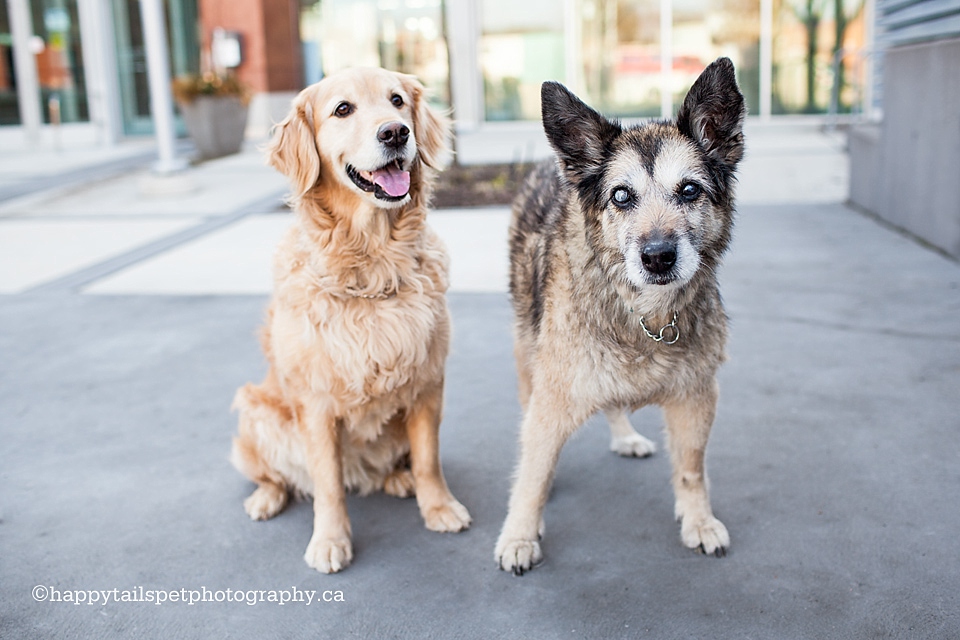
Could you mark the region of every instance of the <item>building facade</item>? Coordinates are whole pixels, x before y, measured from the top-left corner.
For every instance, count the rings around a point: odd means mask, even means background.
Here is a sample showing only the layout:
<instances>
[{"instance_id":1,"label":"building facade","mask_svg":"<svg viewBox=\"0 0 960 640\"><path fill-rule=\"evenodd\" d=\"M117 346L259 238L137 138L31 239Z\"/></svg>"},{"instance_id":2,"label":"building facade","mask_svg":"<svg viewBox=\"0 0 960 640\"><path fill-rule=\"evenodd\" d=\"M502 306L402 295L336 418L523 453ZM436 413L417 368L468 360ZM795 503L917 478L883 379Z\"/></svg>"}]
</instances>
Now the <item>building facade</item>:
<instances>
[{"instance_id":1,"label":"building facade","mask_svg":"<svg viewBox=\"0 0 960 640\"><path fill-rule=\"evenodd\" d=\"M560 80L605 114L623 117L672 116L693 80L710 61L723 54L734 60L751 115L767 118L793 114L862 113L874 104L871 64L873 0L527 0L522 3L499 0L165 0L171 71L176 75L210 68L210 44L215 28L239 35L243 57L235 72L256 91L251 113L251 134L259 135L282 114L293 92L331 72L348 66L377 65L416 74L430 89L439 104L451 107L459 128L470 130L512 121L536 121L539 117L539 84L546 79ZM152 128L139 0L0 0L0 145L19 138L30 144L43 144L48 130L58 125L61 138L110 143L123 137L150 133Z\"/></svg>"},{"instance_id":2,"label":"building facade","mask_svg":"<svg viewBox=\"0 0 960 640\"><path fill-rule=\"evenodd\" d=\"M881 28L878 44L883 51L882 77L882 122L864 124L852 129L849 139L851 176L850 195L853 203L930 244L960 261L960 0L920 0L913 2L880 0L878 15Z\"/></svg>"}]
</instances>

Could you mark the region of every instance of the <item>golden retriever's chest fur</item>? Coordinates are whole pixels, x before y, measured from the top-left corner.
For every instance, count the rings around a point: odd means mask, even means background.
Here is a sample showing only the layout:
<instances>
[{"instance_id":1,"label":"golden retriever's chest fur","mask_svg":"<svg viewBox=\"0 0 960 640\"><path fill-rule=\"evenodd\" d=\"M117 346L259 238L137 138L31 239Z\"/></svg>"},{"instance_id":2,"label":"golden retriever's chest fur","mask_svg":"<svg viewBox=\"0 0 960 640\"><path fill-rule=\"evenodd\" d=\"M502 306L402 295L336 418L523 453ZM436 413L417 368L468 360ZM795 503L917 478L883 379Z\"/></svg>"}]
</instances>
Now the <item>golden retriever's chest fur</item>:
<instances>
[{"instance_id":1,"label":"golden retriever's chest fur","mask_svg":"<svg viewBox=\"0 0 960 640\"><path fill-rule=\"evenodd\" d=\"M270 348L278 376L291 395L309 394L324 403L362 437L373 439L385 421L398 411L410 407L418 390L440 381L449 341L449 316L444 296L447 286L447 256L435 235L426 226L418 240L392 255L391 251L382 251L367 263L360 261L346 267L337 252L316 252L315 239L296 224L285 238L275 266L275 294L271 309Z\"/></svg>"}]
</instances>

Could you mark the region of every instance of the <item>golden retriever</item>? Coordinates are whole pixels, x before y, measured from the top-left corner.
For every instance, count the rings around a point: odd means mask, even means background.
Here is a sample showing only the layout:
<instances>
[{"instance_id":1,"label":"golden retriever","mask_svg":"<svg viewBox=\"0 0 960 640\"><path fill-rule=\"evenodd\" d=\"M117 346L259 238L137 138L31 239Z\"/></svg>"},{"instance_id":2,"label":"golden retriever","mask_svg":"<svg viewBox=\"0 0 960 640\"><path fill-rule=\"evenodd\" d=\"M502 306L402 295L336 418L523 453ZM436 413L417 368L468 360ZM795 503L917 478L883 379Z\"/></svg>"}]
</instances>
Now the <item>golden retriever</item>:
<instances>
[{"instance_id":1,"label":"golden retriever","mask_svg":"<svg viewBox=\"0 0 960 640\"><path fill-rule=\"evenodd\" d=\"M330 76L300 92L289 114L276 128L268 149L269 163L290 179L297 219L278 247L274 263L274 291L261 337L269 368L264 382L239 388L233 404L239 412L239 434L234 440L231 458L234 466L259 486L243 504L252 520L270 519L283 509L291 492L313 496L314 529L304 557L308 565L324 573L338 572L351 562L353 554L345 490L366 494L379 489L401 498L414 494L428 530L454 532L469 527L470 514L450 493L440 466L438 436L451 323L445 297L449 260L443 244L425 221L433 181L448 152L450 122L427 106L424 87L413 77L380 69L351 69Z\"/></svg>"}]
</instances>

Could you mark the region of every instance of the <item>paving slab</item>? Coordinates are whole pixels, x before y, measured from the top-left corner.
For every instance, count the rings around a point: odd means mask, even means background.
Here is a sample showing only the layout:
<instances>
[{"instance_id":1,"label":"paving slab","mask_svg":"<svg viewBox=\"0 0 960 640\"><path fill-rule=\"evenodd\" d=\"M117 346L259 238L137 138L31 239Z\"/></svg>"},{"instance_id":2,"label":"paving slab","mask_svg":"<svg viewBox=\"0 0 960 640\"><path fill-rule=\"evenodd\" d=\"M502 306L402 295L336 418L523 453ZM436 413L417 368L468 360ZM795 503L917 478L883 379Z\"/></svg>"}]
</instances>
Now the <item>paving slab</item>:
<instances>
[{"instance_id":1,"label":"paving slab","mask_svg":"<svg viewBox=\"0 0 960 640\"><path fill-rule=\"evenodd\" d=\"M55 149L15 144L3 139L3 147L0 151L0 202L39 190L70 184L76 184L98 176L115 175L133 167L144 166L148 164L154 146L151 140L135 139L112 145L78 145Z\"/></svg>"},{"instance_id":2,"label":"paving slab","mask_svg":"<svg viewBox=\"0 0 960 640\"><path fill-rule=\"evenodd\" d=\"M185 218L170 220L143 219L110 221L84 219L78 220L53 220L41 219L0 219L0 293L17 293L108 259L116 255L197 224L197 219Z\"/></svg>"},{"instance_id":3,"label":"paving slab","mask_svg":"<svg viewBox=\"0 0 960 640\"><path fill-rule=\"evenodd\" d=\"M425 531L414 502L379 495L349 500L357 556L354 565L334 577L317 574L301 560L313 524L309 503L296 503L271 522L250 522L240 504L253 487L225 461L236 422L228 409L234 389L265 372L255 337L266 296L93 296L62 293L0 296L0 549L0 638L120 637L559 638L712 637L946 638L960 636L960 565L950 541L960 526L957 395L960 377L960 266L840 205L743 207L734 246L721 276L732 323L729 361L721 371L721 404L708 454L714 509L731 531L733 545L726 559L699 556L681 547L669 484L669 462L661 452L646 460L621 459L607 450L608 433L595 418L565 447L546 514L545 564L520 579L496 570L491 552L506 510L518 421L509 302L503 293L459 293L449 296L454 320L442 439L443 465L452 490L473 513L474 527L458 535ZM77 590L115 590L122 597L153 601L76 604L61 601ZM659 412L645 408L631 417L639 430L662 445ZM314 603L270 603L270 592L293 594L313 591ZM191 604L169 600L182 589L213 600Z\"/></svg>"},{"instance_id":4,"label":"paving slab","mask_svg":"<svg viewBox=\"0 0 960 640\"><path fill-rule=\"evenodd\" d=\"M133 265L84 288L84 292L94 294L151 294L168 295L269 294L272 287L272 261L276 245L285 231L296 219L291 212L251 216ZM469 209L448 209L431 212L428 222L444 241L451 256L450 290L464 292L506 292L508 284L507 236L509 223L509 209L505 207Z\"/></svg>"},{"instance_id":5,"label":"paving slab","mask_svg":"<svg viewBox=\"0 0 960 640\"><path fill-rule=\"evenodd\" d=\"M249 216L233 224L183 244L98 281L85 288L83 292L95 294L175 294L192 295L269 293L272 287L272 262L275 249L283 234L293 221L293 216L287 212Z\"/></svg>"},{"instance_id":6,"label":"paving slab","mask_svg":"<svg viewBox=\"0 0 960 640\"><path fill-rule=\"evenodd\" d=\"M254 148L244 153L200 164L168 178L157 176L149 169L136 169L120 175L57 188L56 177L49 180L50 188L0 203L0 217L23 216L70 217L74 216L125 217L132 215L170 217L204 215L208 216L229 214L249 203L284 191L287 187L286 178L264 164L262 154Z\"/></svg>"}]
</instances>

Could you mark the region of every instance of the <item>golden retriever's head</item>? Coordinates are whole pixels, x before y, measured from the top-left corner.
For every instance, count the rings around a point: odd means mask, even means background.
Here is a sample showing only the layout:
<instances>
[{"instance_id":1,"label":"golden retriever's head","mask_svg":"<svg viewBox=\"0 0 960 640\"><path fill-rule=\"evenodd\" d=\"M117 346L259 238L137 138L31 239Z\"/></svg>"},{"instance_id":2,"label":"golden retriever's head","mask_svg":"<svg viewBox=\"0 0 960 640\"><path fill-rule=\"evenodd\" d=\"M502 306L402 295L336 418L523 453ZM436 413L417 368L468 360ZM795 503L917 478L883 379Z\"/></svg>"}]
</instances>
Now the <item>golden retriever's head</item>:
<instances>
[{"instance_id":1,"label":"golden retriever's head","mask_svg":"<svg viewBox=\"0 0 960 640\"><path fill-rule=\"evenodd\" d=\"M375 68L355 68L336 73L305 89L294 100L290 114L276 128L268 150L270 164L291 179L296 200L320 186L345 190L375 206L383 208L399 207L407 203L418 187L417 177L422 173L421 163L437 171L447 158L450 122L430 108L424 95L424 87L412 76Z\"/></svg>"}]
</instances>

